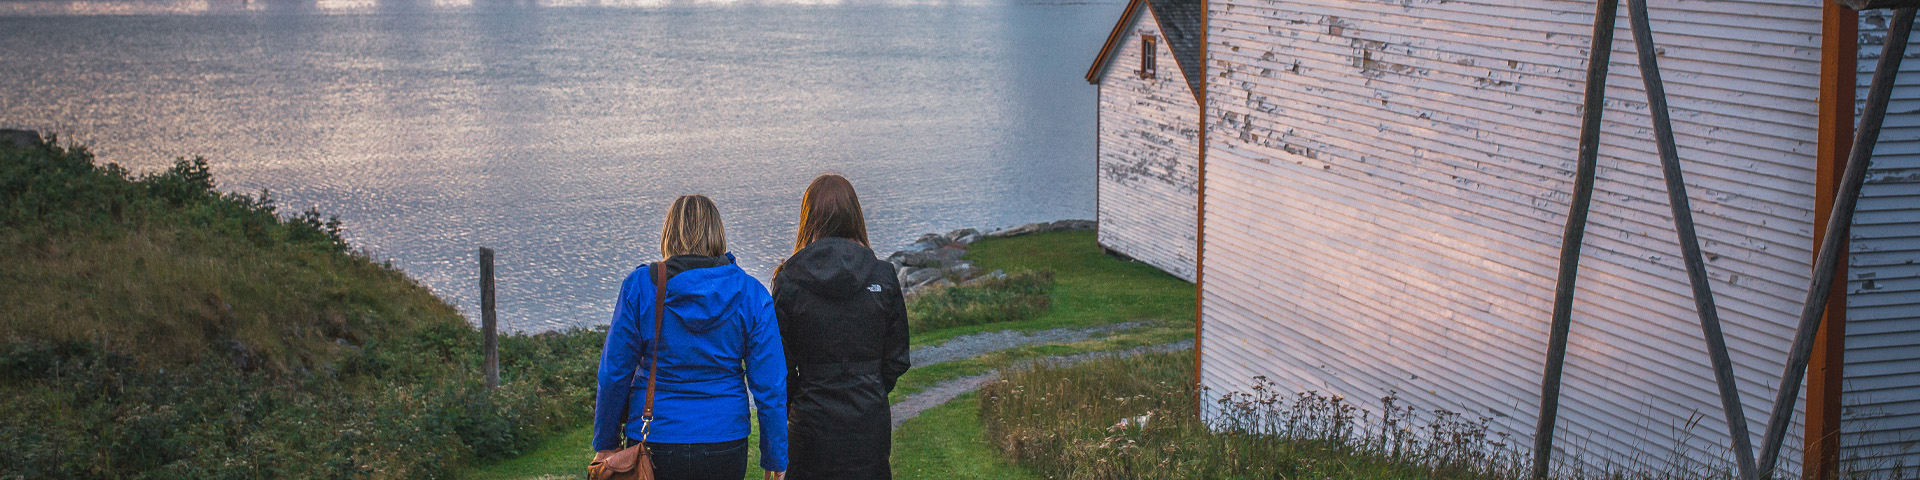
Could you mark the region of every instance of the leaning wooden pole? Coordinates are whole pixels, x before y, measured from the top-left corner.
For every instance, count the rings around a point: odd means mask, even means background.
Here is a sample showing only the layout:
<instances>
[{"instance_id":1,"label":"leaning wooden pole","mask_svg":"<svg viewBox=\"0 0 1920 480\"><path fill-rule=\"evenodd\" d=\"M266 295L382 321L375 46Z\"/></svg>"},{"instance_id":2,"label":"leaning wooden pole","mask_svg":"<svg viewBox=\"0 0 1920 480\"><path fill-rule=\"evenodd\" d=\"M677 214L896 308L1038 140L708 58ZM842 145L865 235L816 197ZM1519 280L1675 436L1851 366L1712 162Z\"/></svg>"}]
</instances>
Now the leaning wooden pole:
<instances>
[{"instance_id":1,"label":"leaning wooden pole","mask_svg":"<svg viewBox=\"0 0 1920 480\"><path fill-rule=\"evenodd\" d=\"M1739 470L1740 479L1757 480L1753 449L1731 361L1729 356L1697 236L1675 143L1664 87L1657 64L1657 54L1651 31L1646 0L1629 0L1629 17L1648 101L1677 235L1682 251L1704 338L1707 344Z\"/></svg>"},{"instance_id":2,"label":"leaning wooden pole","mask_svg":"<svg viewBox=\"0 0 1920 480\"><path fill-rule=\"evenodd\" d=\"M1619 0L1598 0L1596 10L1587 73L1584 105L1572 199L1564 233L1547 356L1543 372L1541 400L1533 450L1532 479L1545 480L1549 471L1564 361L1568 339L1578 269L1597 168L1597 156L1608 73Z\"/></svg>"},{"instance_id":3,"label":"leaning wooden pole","mask_svg":"<svg viewBox=\"0 0 1920 480\"><path fill-rule=\"evenodd\" d=\"M499 367L495 304L494 253L490 248L481 247L479 252L483 342L484 362L483 367L487 389L497 388L499 384Z\"/></svg>"},{"instance_id":4,"label":"leaning wooden pole","mask_svg":"<svg viewBox=\"0 0 1920 480\"><path fill-rule=\"evenodd\" d=\"M1895 11L1869 90L1852 148L1825 231L1808 294L1800 319L1799 327L1782 375L1762 449L1761 469L1772 473L1793 412L1814 339L1834 286L1834 276L1818 273L1833 271L1845 246L1868 165L1880 133L1889 101L1915 19L1916 7L1907 6Z\"/></svg>"}]
</instances>

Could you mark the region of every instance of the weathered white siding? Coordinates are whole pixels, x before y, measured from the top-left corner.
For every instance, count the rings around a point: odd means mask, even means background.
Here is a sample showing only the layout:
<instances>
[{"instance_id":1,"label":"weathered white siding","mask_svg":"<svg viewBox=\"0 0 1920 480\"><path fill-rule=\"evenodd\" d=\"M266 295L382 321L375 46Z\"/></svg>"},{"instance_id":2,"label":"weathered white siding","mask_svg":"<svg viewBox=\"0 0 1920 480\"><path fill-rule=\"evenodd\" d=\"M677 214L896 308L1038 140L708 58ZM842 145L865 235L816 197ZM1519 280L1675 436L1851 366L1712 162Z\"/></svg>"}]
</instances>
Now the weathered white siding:
<instances>
[{"instance_id":1,"label":"weathered white siding","mask_svg":"<svg viewBox=\"0 0 1920 480\"><path fill-rule=\"evenodd\" d=\"M1142 7L1107 67L1109 71L1099 83L1098 182L1099 245L1154 266L1189 282L1194 280L1199 130L1200 109L1166 41L1157 39L1155 78L1141 78L1138 74L1142 54L1141 35L1159 36L1157 20L1151 10Z\"/></svg>"},{"instance_id":2,"label":"weathered white siding","mask_svg":"<svg viewBox=\"0 0 1920 480\"><path fill-rule=\"evenodd\" d=\"M1920 477L1920 416L1920 50L1908 50L1885 122L1851 232L1852 246L1849 269L1847 345L1842 398L1841 455L1851 470L1872 472L1883 479L1903 472L1906 478ZM1879 57L1888 20L1886 11L1863 14L1858 96L1862 101Z\"/></svg>"},{"instance_id":3,"label":"weathered white siding","mask_svg":"<svg viewBox=\"0 0 1920 480\"><path fill-rule=\"evenodd\" d=\"M1209 8L1202 382L1214 392L1243 389L1259 374L1287 388L1335 393L1365 404L1394 393L1413 406L1491 417L1494 430L1520 449L1531 445L1560 242L1570 192L1593 3L1584 1L1498 0L1367 2L1344 0L1215 0ZM1651 14L1691 200L1755 445L1759 440L1810 270L1820 3L1796 0L1742 1L1661 0ZM1593 211L1583 254L1556 445L1559 468L1691 471L1731 468L1730 442L1674 231L1622 1ZM1797 472L1800 427L1796 426L1782 459Z\"/></svg>"}]
</instances>

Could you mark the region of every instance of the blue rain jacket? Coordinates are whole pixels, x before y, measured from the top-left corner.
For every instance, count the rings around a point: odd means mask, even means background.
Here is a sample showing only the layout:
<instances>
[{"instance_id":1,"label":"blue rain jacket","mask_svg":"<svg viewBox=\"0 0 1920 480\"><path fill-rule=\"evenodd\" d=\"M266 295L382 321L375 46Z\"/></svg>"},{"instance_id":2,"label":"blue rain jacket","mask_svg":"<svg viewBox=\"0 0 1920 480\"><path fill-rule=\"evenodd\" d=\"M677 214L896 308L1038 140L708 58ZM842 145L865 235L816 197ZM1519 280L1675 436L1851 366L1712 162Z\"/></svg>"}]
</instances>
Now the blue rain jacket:
<instances>
[{"instance_id":1,"label":"blue rain jacket","mask_svg":"<svg viewBox=\"0 0 1920 480\"><path fill-rule=\"evenodd\" d=\"M786 471L788 460L787 368L770 295L765 287L734 264L730 253L724 265L689 269L673 275L667 282L666 313L663 324L654 419L646 441L669 443L711 443L745 439L750 434L748 391L750 385L760 424L761 468L773 471ZM623 283L601 358L592 445L596 451L618 449L623 436L640 439L647 378L646 357L654 342L653 311L655 292L649 265L636 268Z\"/></svg>"}]
</instances>

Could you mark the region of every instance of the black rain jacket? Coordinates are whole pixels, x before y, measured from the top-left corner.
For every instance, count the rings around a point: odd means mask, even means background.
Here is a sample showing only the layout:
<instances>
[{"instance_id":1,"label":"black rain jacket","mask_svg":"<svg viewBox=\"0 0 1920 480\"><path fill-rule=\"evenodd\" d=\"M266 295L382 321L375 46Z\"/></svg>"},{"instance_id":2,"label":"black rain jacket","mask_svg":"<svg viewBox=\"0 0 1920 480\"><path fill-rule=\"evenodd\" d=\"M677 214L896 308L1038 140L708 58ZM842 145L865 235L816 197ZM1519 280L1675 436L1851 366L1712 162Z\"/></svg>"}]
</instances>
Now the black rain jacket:
<instances>
[{"instance_id":1,"label":"black rain jacket","mask_svg":"<svg viewBox=\"0 0 1920 480\"><path fill-rule=\"evenodd\" d=\"M891 420L888 397L896 382L910 367L906 307L893 264L877 259L870 249L844 237L819 239L786 260L773 280L775 309L789 367L788 385L790 429L788 478L795 480L828 479L890 479Z\"/></svg>"}]
</instances>

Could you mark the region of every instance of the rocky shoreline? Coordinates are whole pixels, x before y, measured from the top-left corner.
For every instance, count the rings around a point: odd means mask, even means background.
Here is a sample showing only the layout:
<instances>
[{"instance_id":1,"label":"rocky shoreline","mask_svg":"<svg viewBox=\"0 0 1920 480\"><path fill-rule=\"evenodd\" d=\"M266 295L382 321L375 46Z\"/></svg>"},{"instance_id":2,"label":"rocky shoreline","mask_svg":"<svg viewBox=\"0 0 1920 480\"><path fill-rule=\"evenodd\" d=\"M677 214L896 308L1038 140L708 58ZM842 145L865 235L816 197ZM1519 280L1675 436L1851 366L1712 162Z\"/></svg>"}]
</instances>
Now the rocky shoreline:
<instances>
[{"instance_id":1,"label":"rocky shoreline","mask_svg":"<svg viewBox=\"0 0 1920 480\"><path fill-rule=\"evenodd\" d=\"M973 263L962 259L971 244L983 238L999 238L1049 232L1095 230L1098 224L1091 220L1060 220L1051 222L1037 222L985 232L972 228L954 230L945 234L930 233L922 236L904 250L894 252L884 258L896 266L901 287L905 293L912 294L925 288L964 284L987 278L999 278L1007 276L1004 271L997 270L986 272Z\"/></svg>"}]
</instances>

